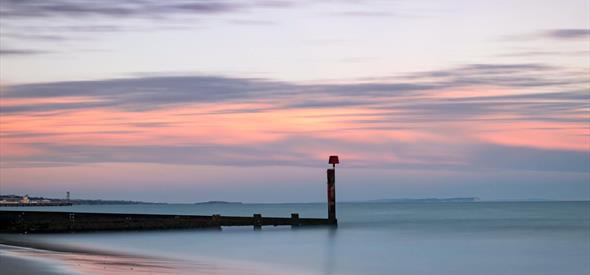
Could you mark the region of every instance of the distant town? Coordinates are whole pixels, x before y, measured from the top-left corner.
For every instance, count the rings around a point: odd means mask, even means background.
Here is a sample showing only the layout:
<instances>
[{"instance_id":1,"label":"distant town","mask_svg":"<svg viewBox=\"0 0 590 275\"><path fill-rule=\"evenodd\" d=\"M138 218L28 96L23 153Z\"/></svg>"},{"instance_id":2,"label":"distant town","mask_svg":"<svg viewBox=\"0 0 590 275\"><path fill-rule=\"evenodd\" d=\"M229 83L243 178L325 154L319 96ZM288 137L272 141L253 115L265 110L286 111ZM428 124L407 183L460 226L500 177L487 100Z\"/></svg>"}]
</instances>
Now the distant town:
<instances>
[{"instance_id":1,"label":"distant town","mask_svg":"<svg viewBox=\"0 0 590 275\"><path fill-rule=\"evenodd\" d=\"M29 195L20 196L14 195L9 195L5 196L0 196L0 206L62 206L73 205L66 199L49 199L41 197L29 197Z\"/></svg>"},{"instance_id":2,"label":"distant town","mask_svg":"<svg viewBox=\"0 0 590 275\"><path fill-rule=\"evenodd\" d=\"M28 195L0 195L0 207L30 206L59 206L82 205L96 205L119 204L156 204L154 203L138 201L116 200L99 200L77 199L70 199L70 193L66 191L66 196L60 199L58 198L33 197Z\"/></svg>"}]
</instances>

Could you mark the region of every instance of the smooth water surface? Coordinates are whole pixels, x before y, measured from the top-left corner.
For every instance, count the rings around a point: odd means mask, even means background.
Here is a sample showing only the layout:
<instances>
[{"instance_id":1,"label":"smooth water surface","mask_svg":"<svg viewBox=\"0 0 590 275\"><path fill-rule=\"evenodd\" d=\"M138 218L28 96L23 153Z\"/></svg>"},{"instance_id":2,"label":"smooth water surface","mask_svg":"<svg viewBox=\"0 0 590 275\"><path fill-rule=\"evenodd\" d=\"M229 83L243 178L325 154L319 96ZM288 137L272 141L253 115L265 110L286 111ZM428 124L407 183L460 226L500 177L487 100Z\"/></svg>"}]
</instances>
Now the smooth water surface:
<instances>
[{"instance_id":1,"label":"smooth water surface","mask_svg":"<svg viewBox=\"0 0 590 275\"><path fill-rule=\"evenodd\" d=\"M339 225L337 229L322 228L294 229L287 227L265 227L260 231L255 231L250 227L227 227L220 231L196 230L30 235L23 237L40 241L167 257L198 262L230 262L296 273L323 274L570 274L590 274L590 202L476 202L472 203L340 203L337 210ZM164 204L160 205L96 205L90 206L7 208L2 210L31 210L130 213L251 215L256 212L266 216L288 217L292 212L299 212L301 217L326 217L325 204Z\"/></svg>"}]
</instances>

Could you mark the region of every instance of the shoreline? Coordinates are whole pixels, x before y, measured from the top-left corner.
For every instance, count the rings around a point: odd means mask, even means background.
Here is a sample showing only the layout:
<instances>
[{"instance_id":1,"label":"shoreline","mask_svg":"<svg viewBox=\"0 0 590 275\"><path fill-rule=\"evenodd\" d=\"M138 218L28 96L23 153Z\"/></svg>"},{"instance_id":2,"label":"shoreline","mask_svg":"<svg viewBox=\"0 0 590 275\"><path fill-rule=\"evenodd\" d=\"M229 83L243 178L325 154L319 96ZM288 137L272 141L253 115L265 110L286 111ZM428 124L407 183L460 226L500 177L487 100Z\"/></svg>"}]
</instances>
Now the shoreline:
<instances>
[{"instance_id":1,"label":"shoreline","mask_svg":"<svg viewBox=\"0 0 590 275\"><path fill-rule=\"evenodd\" d=\"M73 272L69 272L60 262L49 262L45 259L40 259L22 255L19 255L13 251L21 248L15 247L0 244L0 273L4 274L25 275L34 274L61 275L67 275L78 274Z\"/></svg>"},{"instance_id":2,"label":"shoreline","mask_svg":"<svg viewBox=\"0 0 590 275\"><path fill-rule=\"evenodd\" d=\"M21 275L37 274L60 275L99 274L108 275L131 274L156 274L169 275L208 274L226 275L233 274L277 274L277 270L267 267L262 263L244 262L214 258L203 258L196 261L179 258L172 258L124 252L81 247L44 242L36 240L24 240L29 236L25 235L0 234L0 274L10 274Z\"/></svg>"},{"instance_id":3,"label":"shoreline","mask_svg":"<svg viewBox=\"0 0 590 275\"><path fill-rule=\"evenodd\" d=\"M84 274L160 274L169 275L192 274L231 274L230 269L226 271L224 267L211 265L203 263L193 263L180 260L112 252L100 250L80 248L69 246L26 241L10 240L4 237L0 237L0 274L40 274L61 275Z\"/></svg>"}]
</instances>

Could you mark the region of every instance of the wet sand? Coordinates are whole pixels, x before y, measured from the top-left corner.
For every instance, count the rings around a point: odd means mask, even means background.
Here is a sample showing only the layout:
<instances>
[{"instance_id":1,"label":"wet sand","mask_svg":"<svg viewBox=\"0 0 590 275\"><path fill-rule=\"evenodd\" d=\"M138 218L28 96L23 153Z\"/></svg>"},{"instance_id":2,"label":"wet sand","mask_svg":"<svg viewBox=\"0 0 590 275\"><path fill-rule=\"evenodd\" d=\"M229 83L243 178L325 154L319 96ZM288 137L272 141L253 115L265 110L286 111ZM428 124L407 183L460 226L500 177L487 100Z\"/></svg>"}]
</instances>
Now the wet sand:
<instances>
[{"instance_id":1,"label":"wet sand","mask_svg":"<svg viewBox=\"0 0 590 275\"><path fill-rule=\"evenodd\" d=\"M161 274L166 275L189 274L233 274L237 271L210 264L187 262L178 260L117 253L50 244L0 238L0 274L47 274L51 275L92 274Z\"/></svg>"},{"instance_id":2,"label":"wet sand","mask_svg":"<svg viewBox=\"0 0 590 275\"><path fill-rule=\"evenodd\" d=\"M53 265L28 258L24 257L14 256L13 254L5 252L6 247L0 245L0 274L25 275L34 275L41 274L54 275L58 275L73 274L57 268Z\"/></svg>"}]
</instances>

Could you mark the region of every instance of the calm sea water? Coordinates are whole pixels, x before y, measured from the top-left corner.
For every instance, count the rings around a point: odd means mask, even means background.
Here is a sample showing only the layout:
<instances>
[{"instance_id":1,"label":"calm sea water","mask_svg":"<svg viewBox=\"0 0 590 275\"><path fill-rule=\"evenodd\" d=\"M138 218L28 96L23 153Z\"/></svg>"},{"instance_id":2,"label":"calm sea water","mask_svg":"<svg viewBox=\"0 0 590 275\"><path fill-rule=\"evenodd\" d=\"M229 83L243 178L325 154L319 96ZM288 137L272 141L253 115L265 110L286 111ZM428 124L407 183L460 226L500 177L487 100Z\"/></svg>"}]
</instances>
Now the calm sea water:
<instances>
[{"instance_id":1,"label":"calm sea water","mask_svg":"<svg viewBox=\"0 0 590 275\"><path fill-rule=\"evenodd\" d=\"M292 230L288 227L265 227L260 231L255 231L250 227L229 227L219 231L190 230L145 232L89 233L38 235L30 237L41 241L167 257L198 262L231 263L239 265L263 266L276 271L291 271L297 274L516 274L573 274L590 274L590 202L478 202L474 203L342 203L337 206L339 225L335 230L321 228ZM259 212L264 216L287 216L296 211L303 217L326 217L325 204L275 204L205 205L170 204L166 205L112 205L32 208L17 208L21 210L74 211L128 213L197 214L248 215Z\"/></svg>"}]
</instances>

